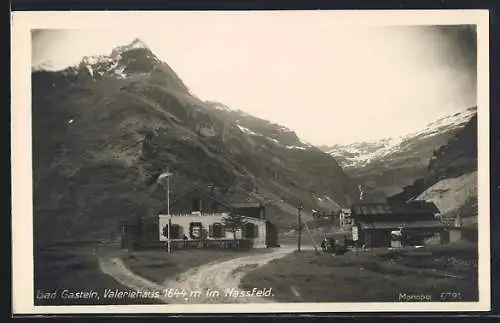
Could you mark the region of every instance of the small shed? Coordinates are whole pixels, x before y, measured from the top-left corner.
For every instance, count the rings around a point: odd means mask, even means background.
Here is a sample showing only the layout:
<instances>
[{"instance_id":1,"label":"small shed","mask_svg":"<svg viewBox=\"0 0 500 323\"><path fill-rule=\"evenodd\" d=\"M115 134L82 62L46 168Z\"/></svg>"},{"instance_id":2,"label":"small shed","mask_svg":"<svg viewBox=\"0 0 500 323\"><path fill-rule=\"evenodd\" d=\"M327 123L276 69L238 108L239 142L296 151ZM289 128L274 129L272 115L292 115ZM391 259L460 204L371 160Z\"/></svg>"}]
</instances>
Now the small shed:
<instances>
[{"instance_id":1,"label":"small shed","mask_svg":"<svg viewBox=\"0 0 500 323\"><path fill-rule=\"evenodd\" d=\"M145 242L153 241L158 239L158 217L149 216L147 217L139 217L135 219L122 221L119 222L119 228L121 243L122 248L132 249L136 248L139 244L143 244Z\"/></svg>"}]
</instances>

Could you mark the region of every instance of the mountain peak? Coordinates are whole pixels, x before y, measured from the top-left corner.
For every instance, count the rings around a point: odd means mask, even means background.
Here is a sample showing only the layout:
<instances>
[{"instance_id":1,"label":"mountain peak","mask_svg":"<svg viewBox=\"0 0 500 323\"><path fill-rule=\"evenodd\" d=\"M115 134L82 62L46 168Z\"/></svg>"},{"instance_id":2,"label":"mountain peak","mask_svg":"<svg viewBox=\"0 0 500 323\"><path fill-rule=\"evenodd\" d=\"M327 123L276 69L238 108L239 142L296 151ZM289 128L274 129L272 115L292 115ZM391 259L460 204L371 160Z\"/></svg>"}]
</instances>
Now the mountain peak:
<instances>
[{"instance_id":1,"label":"mountain peak","mask_svg":"<svg viewBox=\"0 0 500 323\"><path fill-rule=\"evenodd\" d=\"M119 78L126 78L135 74L139 74L150 73L161 61L154 55L145 42L138 38L135 38L131 43L124 45L115 47L112 51L110 55L96 55L83 57L80 66L84 68L93 78L97 75L102 76L105 74L110 75L114 75Z\"/></svg>"},{"instance_id":2,"label":"mountain peak","mask_svg":"<svg viewBox=\"0 0 500 323\"><path fill-rule=\"evenodd\" d=\"M124 45L115 47L112 52L111 56L115 56L131 50L138 49L143 49L150 50L150 49L146 43L140 39L139 38L135 38L131 43Z\"/></svg>"},{"instance_id":3,"label":"mountain peak","mask_svg":"<svg viewBox=\"0 0 500 323\"><path fill-rule=\"evenodd\" d=\"M145 42L138 38L135 38L131 43L130 45L133 46L146 47L146 48L148 47Z\"/></svg>"}]
</instances>

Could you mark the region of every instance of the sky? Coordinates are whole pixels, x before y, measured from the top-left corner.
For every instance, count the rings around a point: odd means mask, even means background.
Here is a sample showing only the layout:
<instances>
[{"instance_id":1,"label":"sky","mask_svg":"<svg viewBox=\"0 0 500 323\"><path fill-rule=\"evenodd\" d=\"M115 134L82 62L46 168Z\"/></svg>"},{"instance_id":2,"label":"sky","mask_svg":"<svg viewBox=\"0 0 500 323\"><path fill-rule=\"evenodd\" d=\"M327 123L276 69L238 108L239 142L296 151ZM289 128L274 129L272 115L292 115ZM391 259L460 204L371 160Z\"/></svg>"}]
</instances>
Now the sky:
<instances>
[{"instance_id":1,"label":"sky","mask_svg":"<svg viewBox=\"0 0 500 323\"><path fill-rule=\"evenodd\" d=\"M32 63L37 66L42 64L55 70L78 63L84 55L109 54L114 47L126 44L139 37L155 54L173 68L195 95L204 100L218 101L232 107L293 129L301 139L315 145L345 144L398 136L422 129L427 124L443 116L476 105L476 31L466 26L401 26L375 27L334 24L328 15L304 16L301 21L286 15L207 15L178 18L173 15L154 26L134 26L133 30L127 28L38 30L32 33Z\"/></svg>"}]
</instances>

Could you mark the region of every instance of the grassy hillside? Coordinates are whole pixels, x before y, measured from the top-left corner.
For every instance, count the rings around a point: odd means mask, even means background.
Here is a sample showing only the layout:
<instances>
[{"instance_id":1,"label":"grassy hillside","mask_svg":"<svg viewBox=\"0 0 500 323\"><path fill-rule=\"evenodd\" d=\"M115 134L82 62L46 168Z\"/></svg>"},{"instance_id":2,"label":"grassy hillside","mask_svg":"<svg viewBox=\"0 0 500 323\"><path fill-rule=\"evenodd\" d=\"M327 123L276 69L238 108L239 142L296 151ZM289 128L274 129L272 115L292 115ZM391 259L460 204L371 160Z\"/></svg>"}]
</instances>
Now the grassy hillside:
<instances>
[{"instance_id":1,"label":"grassy hillside","mask_svg":"<svg viewBox=\"0 0 500 323\"><path fill-rule=\"evenodd\" d=\"M56 72L33 71L32 78L33 162L34 179L35 235L39 241L58 239L90 239L114 236L116 232L117 221L158 212L165 208L165 192L163 187L156 184L156 178L168 165L175 174L172 180L172 200L194 187L212 184L228 190L229 195L249 196L270 204L268 215L281 229L295 226L296 206L299 199L304 201L306 219L311 208L318 208L318 201L314 196L326 196L341 205L348 205L356 195L355 186L332 157L316 148L308 146L295 149L288 147L296 137L294 133L264 120L247 116L246 127L252 127L254 133L243 132L236 122L244 122L232 112L217 109L193 96L172 69L160 61L147 49L141 48L115 54L113 62L85 60L79 66Z\"/></svg>"}]
</instances>

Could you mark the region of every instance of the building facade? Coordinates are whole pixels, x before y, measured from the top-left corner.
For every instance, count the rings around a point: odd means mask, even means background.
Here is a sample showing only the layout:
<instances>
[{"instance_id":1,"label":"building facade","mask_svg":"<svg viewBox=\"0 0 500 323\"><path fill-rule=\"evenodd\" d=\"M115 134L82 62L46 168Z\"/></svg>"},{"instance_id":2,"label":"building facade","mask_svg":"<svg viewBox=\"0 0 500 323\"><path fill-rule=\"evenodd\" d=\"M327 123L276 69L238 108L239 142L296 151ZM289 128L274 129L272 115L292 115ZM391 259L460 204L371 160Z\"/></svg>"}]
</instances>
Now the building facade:
<instances>
[{"instance_id":1,"label":"building facade","mask_svg":"<svg viewBox=\"0 0 500 323\"><path fill-rule=\"evenodd\" d=\"M212 240L245 239L251 241L254 248L264 248L268 246L267 227L267 221L255 218L248 218L242 228L237 230L235 234L225 228L223 218L230 215L227 213L214 213L204 214L200 212L195 214L173 214L171 217L171 223L170 234L172 240L186 241L203 239ZM159 214L159 234L158 239L161 241L167 241L168 233L168 215Z\"/></svg>"},{"instance_id":2,"label":"building facade","mask_svg":"<svg viewBox=\"0 0 500 323\"><path fill-rule=\"evenodd\" d=\"M222 198L201 189L195 189L173 202L170 207L170 217L166 212L155 217L143 218L138 221L121 227L123 236L122 243L123 247L134 244L131 240L137 242L166 242L168 238L175 243L190 243L200 241L210 242L238 240L245 240L250 243L252 247L257 248L273 247L278 245L278 236L276 227L266 218L265 206L260 203L250 201L231 203ZM224 226L224 219L232 214L243 215L245 224L234 233ZM170 230L168 227L170 218Z\"/></svg>"}]
</instances>

